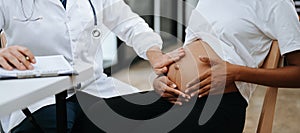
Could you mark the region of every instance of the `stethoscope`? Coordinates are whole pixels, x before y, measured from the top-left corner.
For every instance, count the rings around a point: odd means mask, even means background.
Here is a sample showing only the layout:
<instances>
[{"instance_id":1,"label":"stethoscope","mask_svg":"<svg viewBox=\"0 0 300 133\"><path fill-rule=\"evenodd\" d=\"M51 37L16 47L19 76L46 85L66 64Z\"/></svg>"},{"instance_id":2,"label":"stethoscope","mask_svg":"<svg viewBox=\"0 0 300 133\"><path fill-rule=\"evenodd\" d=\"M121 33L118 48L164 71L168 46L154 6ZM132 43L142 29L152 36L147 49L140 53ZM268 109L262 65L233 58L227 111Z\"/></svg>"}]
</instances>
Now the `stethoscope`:
<instances>
[{"instance_id":1,"label":"stethoscope","mask_svg":"<svg viewBox=\"0 0 300 133\"><path fill-rule=\"evenodd\" d=\"M36 21L42 19L42 17L33 18L33 14L36 0L33 0L31 11L30 15L28 17L26 14L24 8L23 0L21 0L21 6L23 15L25 19L20 19L14 18L16 19L23 22L32 21ZM94 27L95 27L92 31L92 36L96 38L99 38L101 36L101 32L100 31L97 27L98 27L97 16L93 3L92 4L91 0L88 0L90 5L92 9L94 20Z\"/></svg>"},{"instance_id":2,"label":"stethoscope","mask_svg":"<svg viewBox=\"0 0 300 133\"><path fill-rule=\"evenodd\" d=\"M92 0L88 0L92 9L93 14L94 18L94 27L95 27L92 32L93 37L97 38L100 37L101 33L98 29L97 27L98 25L97 19L97 15L94 7L91 1Z\"/></svg>"}]
</instances>

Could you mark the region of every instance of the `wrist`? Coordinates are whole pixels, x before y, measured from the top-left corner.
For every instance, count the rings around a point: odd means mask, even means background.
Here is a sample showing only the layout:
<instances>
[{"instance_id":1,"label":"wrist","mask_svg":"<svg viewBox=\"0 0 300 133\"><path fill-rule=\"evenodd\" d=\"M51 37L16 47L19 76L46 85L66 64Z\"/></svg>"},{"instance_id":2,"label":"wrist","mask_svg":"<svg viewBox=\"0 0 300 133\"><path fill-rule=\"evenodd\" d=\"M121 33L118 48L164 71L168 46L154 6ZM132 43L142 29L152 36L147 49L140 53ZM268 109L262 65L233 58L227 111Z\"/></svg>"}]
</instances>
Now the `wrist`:
<instances>
[{"instance_id":1,"label":"wrist","mask_svg":"<svg viewBox=\"0 0 300 133\"><path fill-rule=\"evenodd\" d=\"M242 75L245 67L244 66L234 65L236 66L235 71L235 72L234 76L235 74L234 79L236 81L242 81Z\"/></svg>"},{"instance_id":2,"label":"wrist","mask_svg":"<svg viewBox=\"0 0 300 133\"><path fill-rule=\"evenodd\" d=\"M154 59L159 59L163 54L159 46L156 45L151 47L147 50L146 55L148 57L149 61L156 60Z\"/></svg>"},{"instance_id":3,"label":"wrist","mask_svg":"<svg viewBox=\"0 0 300 133\"><path fill-rule=\"evenodd\" d=\"M147 49L147 52L146 53L148 57L148 54L157 53L157 52L162 53L160 47L157 45L155 45Z\"/></svg>"}]
</instances>

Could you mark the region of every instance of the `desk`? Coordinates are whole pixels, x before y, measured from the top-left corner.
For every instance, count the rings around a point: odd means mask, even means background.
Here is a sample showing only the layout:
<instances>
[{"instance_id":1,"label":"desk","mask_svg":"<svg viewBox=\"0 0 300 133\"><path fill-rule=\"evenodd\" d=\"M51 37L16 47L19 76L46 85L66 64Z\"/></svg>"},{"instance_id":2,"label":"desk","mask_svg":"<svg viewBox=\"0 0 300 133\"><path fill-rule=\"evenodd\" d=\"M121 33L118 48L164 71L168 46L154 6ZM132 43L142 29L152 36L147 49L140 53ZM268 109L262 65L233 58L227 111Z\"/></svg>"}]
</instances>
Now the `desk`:
<instances>
[{"instance_id":1,"label":"desk","mask_svg":"<svg viewBox=\"0 0 300 133\"><path fill-rule=\"evenodd\" d=\"M66 93L66 90L72 88L74 85L74 83L79 83L93 76L93 70L91 65L85 64L82 64L75 66L75 70L80 74L75 77L66 76L56 77L40 78L24 79L8 80L4 80L0 81L0 98L1 96L0 105L0 118L4 116L9 115L10 113L20 109L23 109L32 104L38 101L43 99L43 98L58 94L64 96L64 93ZM56 114L60 115L61 113Z\"/></svg>"}]
</instances>

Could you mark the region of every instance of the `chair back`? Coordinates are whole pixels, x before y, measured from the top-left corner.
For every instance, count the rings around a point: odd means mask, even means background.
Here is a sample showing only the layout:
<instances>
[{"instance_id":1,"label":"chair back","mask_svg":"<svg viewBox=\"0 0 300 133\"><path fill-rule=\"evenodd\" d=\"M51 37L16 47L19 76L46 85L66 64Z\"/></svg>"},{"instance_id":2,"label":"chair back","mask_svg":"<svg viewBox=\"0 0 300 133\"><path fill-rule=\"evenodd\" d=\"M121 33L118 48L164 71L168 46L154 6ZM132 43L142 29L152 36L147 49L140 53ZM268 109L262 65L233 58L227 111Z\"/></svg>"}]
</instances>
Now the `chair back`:
<instances>
[{"instance_id":1,"label":"chair back","mask_svg":"<svg viewBox=\"0 0 300 133\"><path fill-rule=\"evenodd\" d=\"M259 120L257 131L257 133L272 133L272 129L275 111L276 100L277 96L278 88L274 87L268 87L266 90L266 91L263 104L262 109ZM268 55L265 60L263 66L262 64L262 68L268 69L277 68L281 66L282 64L282 57L281 57L277 41L273 41L272 46Z\"/></svg>"}]
</instances>

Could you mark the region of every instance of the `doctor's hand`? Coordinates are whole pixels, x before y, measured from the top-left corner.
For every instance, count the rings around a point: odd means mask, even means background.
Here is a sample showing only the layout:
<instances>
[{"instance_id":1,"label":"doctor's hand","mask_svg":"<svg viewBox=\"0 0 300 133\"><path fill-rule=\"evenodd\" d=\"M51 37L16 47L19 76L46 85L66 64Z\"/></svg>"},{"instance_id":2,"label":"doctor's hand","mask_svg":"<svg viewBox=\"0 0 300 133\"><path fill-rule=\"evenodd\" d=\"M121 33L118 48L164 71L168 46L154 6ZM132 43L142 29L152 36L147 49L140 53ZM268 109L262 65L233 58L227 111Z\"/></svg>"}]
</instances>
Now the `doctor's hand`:
<instances>
[{"instance_id":1,"label":"doctor's hand","mask_svg":"<svg viewBox=\"0 0 300 133\"><path fill-rule=\"evenodd\" d=\"M178 90L176 85L166 76L160 76L156 78L155 77L153 84L153 86L156 92L157 93L163 98L174 104L178 105L182 105L184 101L185 102L188 102L190 98L191 97L182 92Z\"/></svg>"},{"instance_id":2,"label":"doctor's hand","mask_svg":"<svg viewBox=\"0 0 300 133\"><path fill-rule=\"evenodd\" d=\"M30 70L34 69L34 68L31 63L36 63L34 56L31 51L27 48L20 46L8 46L10 47L2 48L0 50L0 66L7 70L13 70L13 68L15 68L19 70Z\"/></svg>"},{"instance_id":3,"label":"doctor's hand","mask_svg":"<svg viewBox=\"0 0 300 133\"><path fill-rule=\"evenodd\" d=\"M207 57L199 57L200 61L212 67L187 84L187 88L184 93L190 94L192 97L197 95L199 98L207 95L210 93L216 93L223 92L225 88L229 85L234 83L235 80L236 82L236 72L238 72L238 70L237 65L234 65L222 60L218 59L210 59Z\"/></svg>"},{"instance_id":4,"label":"doctor's hand","mask_svg":"<svg viewBox=\"0 0 300 133\"><path fill-rule=\"evenodd\" d=\"M160 50L158 46L154 46L147 50L147 56L151 65L153 68L156 74L158 75L162 74L167 73L168 69L167 66L168 66L174 62L175 62L181 59L185 54L185 52L183 48L179 48L175 50L165 54Z\"/></svg>"}]
</instances>

